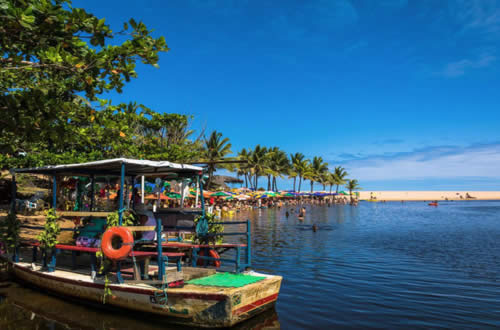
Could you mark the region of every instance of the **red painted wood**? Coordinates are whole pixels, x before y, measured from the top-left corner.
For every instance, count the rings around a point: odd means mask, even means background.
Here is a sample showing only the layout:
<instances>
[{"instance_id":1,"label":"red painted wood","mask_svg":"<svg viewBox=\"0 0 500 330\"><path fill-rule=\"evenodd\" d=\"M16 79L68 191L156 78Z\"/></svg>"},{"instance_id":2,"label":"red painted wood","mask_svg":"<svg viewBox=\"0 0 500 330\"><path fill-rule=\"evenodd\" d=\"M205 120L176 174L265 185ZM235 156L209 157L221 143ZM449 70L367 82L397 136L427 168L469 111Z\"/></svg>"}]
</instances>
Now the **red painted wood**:
<instances>
[{"instance_id":1,"label":"red painted wood","mask_svg":"<svg viewBox=\"0 0 500 330\"><path fill-rule=\"evenodd\" d=\"M277 300L278 296L278 293L271 295L262 299L256 301L250 304L244 306L238 309L233 311L233 315L238 315L243 313L248 312L263 305L271 302Z\"/></svg>"},{"instance_id":2,"label":"red painted wood","mask_svg":"<svg viewBox=\"0 0 500 330\"><path fill-rule=\"evenodd\" d=\"M104 289L104 284L94 283L90 282L86 282L64 278L52 275L31 270L14 264L14 268L15 267L20 270L34 275L39 277L46 278L52 280L70 284L78 286L88 287L100 289ZM203 300L220 301L224 300L228 297L226 295L218 294L187 293L182 293L169 291L168 294L170 296L175 296L180 297L186 299L196 299ZM138 288L124 287L117 284L111 284L111 289L113 290L126 292L138 294L154 295L155 290L146 289Z\"/></svg>"}]
</instances>

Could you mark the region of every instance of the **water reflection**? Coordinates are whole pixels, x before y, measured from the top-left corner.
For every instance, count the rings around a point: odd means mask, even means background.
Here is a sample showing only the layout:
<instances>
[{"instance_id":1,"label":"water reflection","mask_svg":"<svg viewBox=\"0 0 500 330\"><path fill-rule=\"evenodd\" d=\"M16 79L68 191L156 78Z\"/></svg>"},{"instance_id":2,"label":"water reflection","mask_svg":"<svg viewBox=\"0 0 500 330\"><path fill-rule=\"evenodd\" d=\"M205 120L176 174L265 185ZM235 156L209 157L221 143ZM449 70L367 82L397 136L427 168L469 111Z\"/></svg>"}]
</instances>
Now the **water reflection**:
<instances>
[{"instance_id":1,"label":"water reflection","mask_svg":"<svg viewBox=\"0 0 500 330\"><path fill-rule=\"evenodd\" d=\"M93 329L111 330L116 329L143 329L147 330L160 329L186 329L184 327L168 324L160 319L153 316L134 312L117 311L116 309L97 308L88 307L80 304L74 304L48 294L41 293L34 289L28 288L14 282L1 282L0 287L0 329ZM280 329L277 312L273 309L234 327L234 329L248 330L257 329Z\"/></svg>"},{"instance_id":2,"label":"water reflection","mask_svg":"<svg viewBox=\"0 0 500 330\"><path fill-rule=\"evenodd\" d=\"M234 221L250 219L252 226L252 263L255 270L285 276L276 309L239 326L243 329L276 328L280 326L286 329L351 327L358 328L492 328L500 326L500 209L500 202L470 201L464 202L444 203L437 208L418 202L361 203L358 207L339 205L313 207L307 206L307 214L303 222L297 218L297 208L263 209L241 212L234 216ZM42 329L62 315L67 316L81 328L130 328L150 329L165 328L165 324L148 322L122 313L110 313L76 305L15 285L5 290L11 292L0 306L0 328L19 329L15 320L23 320L19 323L31 330L35 321L43 323ZM9 311L16 299L29 304L24 309L28 312ZM30 321L31 311L44 317ZM315 223L319 227L315 233L311 228ZM240 230L246 225L234 225ZM241 238L229 237L234 241Z\"/></svg>"}]
</instances>

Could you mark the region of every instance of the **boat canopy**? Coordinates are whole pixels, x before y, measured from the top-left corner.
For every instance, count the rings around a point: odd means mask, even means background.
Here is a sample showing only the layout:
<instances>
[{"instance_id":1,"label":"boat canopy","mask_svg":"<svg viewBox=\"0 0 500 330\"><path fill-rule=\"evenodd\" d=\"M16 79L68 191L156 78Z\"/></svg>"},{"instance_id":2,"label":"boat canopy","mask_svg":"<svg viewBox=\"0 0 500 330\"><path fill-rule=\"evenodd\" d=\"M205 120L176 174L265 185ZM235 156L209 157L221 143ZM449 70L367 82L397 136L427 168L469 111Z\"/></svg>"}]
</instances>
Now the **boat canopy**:
<instances>
[{"instance_id":1,"label":"boat canopy","mask_svg":"<svg viewBox=\"0 0 500 330\"><path fill-rule=\"evenodd\" d=\"M204 168L191 165L174 163L167 161L159 161L141 160L122 158L110 159L83 163L59 165L53 165L33 168L13 169L12 171L16 173L28 173L52 175L58 175L73 176L97 174L101 175L120 176L122 164L125 164L127 176L137 176L141 175L148 176L154 176L172 173L199 174Z\"/></svg>"}]
</instances>

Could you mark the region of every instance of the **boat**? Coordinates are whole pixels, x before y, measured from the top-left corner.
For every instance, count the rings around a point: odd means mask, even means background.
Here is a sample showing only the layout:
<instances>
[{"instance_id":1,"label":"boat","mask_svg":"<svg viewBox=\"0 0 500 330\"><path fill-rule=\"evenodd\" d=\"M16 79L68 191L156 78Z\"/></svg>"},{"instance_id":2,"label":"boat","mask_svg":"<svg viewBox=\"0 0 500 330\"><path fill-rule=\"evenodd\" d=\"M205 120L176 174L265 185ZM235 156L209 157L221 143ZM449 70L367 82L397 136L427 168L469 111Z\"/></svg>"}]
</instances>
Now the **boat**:
<instances>
[{"instance_id":1,"label":"boat","mask_svg":"<svg viewBox=\"0 0 500 330\"><path fill-rule=\"evenodd\" d=\"M127 210L137 208L124 191L142 177L141 190L144 197L144 178L174 179L178 182L195 182L199 191L203 191L203 167L168 162L119 158L85 163L10 170L13 175L13 196L16 196L15 174L20 173L32 173L52 176L53 184L52 210L57 208L57 180L62 177L88 176L93 188L95 178L99 176L117 177L120 181L118 203L118 225L105 229L101 236L100 246L82 246L60 242L49 248L34 240L24 240L9 252L4 252L1 257L8 261L9 268L17 280L56 294L99 307L103 304L132 313L162 317L166 322L199 327L230 327L272 308L277 301L282 280L282 276L259 273L251 270L251 238L250 221L217 222L227 227L246 227L245 231L218 232L215 237L245 237L247 243L215 243L210 232L210 224L205 213L203 194L199 194L201 208L183 208L181 198L181 207L168 209L156 208L142 212L153 216L155 225L124 225L124 214ZM95 209L94 194L90 194L92 199L89 209L84 211L54 211L58 216L91 219L106 217L113 213ZM171 239L167 231L174 230L186 231L186 224L191 224L190 228L198 240L185 240L180 233L176 239ZM137 233L155 233L154 239L142 239ZM232 257L219 256L229 250L235 251ZM112 262L105 264L104 259L98 260L102 253ZM77 231L82 228L62 228L63 231ZM11 213L16 213L16 203L12 202ZM42 227L23 225L31 229L44 229ZM125 178L129 178L129 185L125 185ZM116 243L116 238L120 238L121 242Z\"/></svg>"},{"instance_id":2,"label":"boat","mask_svg":"<svg viewBox=\"0 0 500 330\"><path fill-rule=\"evenodd\" d=\"M432 202L427 204L430 206L438 206L438 203L436 202Z\"/></svg>"}]
</instances>

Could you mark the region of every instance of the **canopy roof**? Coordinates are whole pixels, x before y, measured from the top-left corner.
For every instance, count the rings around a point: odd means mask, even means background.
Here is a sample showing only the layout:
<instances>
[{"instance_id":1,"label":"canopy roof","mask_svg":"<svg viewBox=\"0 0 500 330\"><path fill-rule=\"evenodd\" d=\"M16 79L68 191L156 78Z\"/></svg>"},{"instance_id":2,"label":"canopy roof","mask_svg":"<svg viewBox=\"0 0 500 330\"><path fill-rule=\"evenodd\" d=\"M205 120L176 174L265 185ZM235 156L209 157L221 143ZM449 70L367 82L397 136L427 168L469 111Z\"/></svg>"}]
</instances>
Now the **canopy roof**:
<instances>
[{"instance_id":1,"label":"canopy roof","mask_svg":"<svg viewBox=\"0 0 500 330\"><path fill-rule=\"evenodd\" d=\"M125 163L125 175L130 176L144 175L147 176L159 176L164 174L175 173L193 174L200 173L203 169L200 167L191 165L174 163L167 161L159 161L141 160L122 158L111 159L77 164L53 165L35 168L13 169L14 172L19 173L53 174L70 176L77 175L88 175L92 174L120 176L121 172L121 165Z\"/></svg>"}]
</instances>

